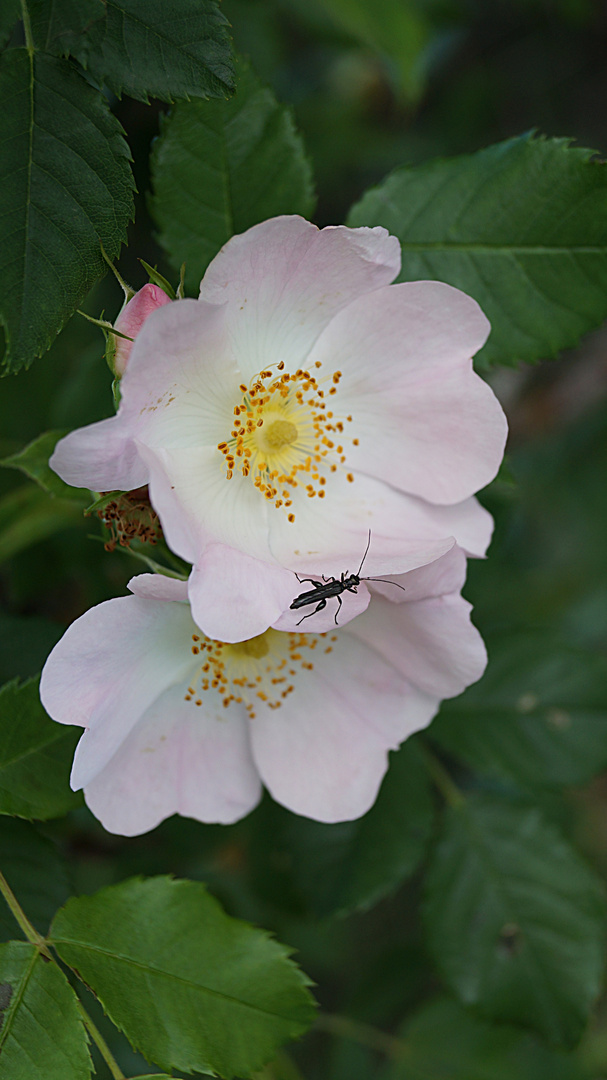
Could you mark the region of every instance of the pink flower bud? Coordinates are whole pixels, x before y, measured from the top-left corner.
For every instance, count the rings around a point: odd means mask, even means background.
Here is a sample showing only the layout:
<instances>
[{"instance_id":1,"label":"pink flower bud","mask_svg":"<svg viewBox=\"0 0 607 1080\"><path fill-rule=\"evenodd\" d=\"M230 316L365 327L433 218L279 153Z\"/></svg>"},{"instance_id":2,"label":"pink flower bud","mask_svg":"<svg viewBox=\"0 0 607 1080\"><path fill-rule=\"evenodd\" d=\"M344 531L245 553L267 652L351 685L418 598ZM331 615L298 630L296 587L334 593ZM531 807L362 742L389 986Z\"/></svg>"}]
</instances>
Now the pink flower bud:
<instances>
[{"instance_id":1,"label":"pink flower bud","mask_svg":"<svg viewBox=\"0 0 607 1080\"><path fill-rule=\"evenodd\" d=\"M114 325L116 330L130 338L135 339L148 316L156 309L168 303L172 302L170 298L159 286L149 283L140 289L132 299L128 302L120 313ZM126 368L132 347L133 342L116 336L113 363L115 373L118 378L122 377Z\"/></svg>"}]
</instances>

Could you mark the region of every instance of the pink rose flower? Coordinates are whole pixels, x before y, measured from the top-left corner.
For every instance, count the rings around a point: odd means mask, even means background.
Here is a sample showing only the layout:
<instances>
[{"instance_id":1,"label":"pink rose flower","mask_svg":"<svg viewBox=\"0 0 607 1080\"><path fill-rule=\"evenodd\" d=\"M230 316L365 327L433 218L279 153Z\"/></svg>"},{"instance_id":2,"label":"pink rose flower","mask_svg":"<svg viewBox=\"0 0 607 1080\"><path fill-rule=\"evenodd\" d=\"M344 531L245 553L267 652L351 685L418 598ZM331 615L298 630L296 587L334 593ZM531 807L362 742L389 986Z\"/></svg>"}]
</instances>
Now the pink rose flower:
<instances>
[{"instance_id":1,"label":"pink rose flower","mask_svg":"<svg viewBox=\"0 0 607 1080\"><path fill-rule=\"evenodd\" d=\"M115 337L115 349L113 357L113 368L117 377L122 377L126 369L134 341L149 315L158 308L172 302L170 298L158 285L148 283L140 289L122 309L114 325L116 330L127 337ZM125 340L130 337L133 341Z\"/></svg>"},{"instance_id":2,"label":"pink rose flower","mask_svg":"<svg viewBox=\"0 0 607 1080\"><path fill-rule=\"evenodd\" d=\"M129 836L145 832L175 812L206 822L231 823L247 814L258 803L263 783L276 800L296 813L325 822L348 820L364 814L374 802L388 763L388 752L431 721L442 698L454 696L481 676L487 660L482 640L470 620L470 606L459 594L465 575L465 556L454 548L436 562L397 577L405 592L386 582L368 583L374 597L366 611L349 624L326 633L267 631L249 640L230 645L205 638L192 618L185 582L148 574L135 577L128 586L135 595L105 601L76 620L50 654L41 676L41 700L53 720L86 728L77 748L70 780L74 789L83 788L88 806L109 831Z\"/></svg>"},{"instance_id":3,"label":"pink rose flower","mask_svg":"<svg viewBox=\"0 0 607 1080\"><path fill-rule=\"evenodd\" d=\"M371 528L372 540L365 571L372 576L416 568L442 556L456 541L469 555L484 555L493 523L472 495L495 476L503 454L507 422L492 390L473 370L471 357L485 342L490 326L475 301L456 289L435 281L391 284L400 269L400 244L382 228L318 228L294 216L271 219L231 239L208 267L198 299L173 302L150 314L137 336L121 386L122 400L117 416L74 432L59 442L50 464L66 482L98 490L131 489L147 484L170 548L194 566L188 586L194 619L209 637L230 642L256 636L279 620L293 599L293 574L337 576L359 562Z\"/></svg>"}]
</instances>

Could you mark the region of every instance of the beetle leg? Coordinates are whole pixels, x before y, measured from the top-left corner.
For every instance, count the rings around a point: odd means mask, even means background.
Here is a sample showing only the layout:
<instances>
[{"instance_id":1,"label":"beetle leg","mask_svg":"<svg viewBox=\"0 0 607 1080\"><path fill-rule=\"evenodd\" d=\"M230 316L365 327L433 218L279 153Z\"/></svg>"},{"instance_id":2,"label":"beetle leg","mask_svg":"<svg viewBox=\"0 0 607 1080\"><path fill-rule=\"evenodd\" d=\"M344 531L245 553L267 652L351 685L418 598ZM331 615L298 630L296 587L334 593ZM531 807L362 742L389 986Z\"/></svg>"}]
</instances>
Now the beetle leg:
<instances>
[{"instance_id":1,"label":"beetle leg","mask_svg":"<svg viewBox=\"0 0 607 1080\"><path fill-rule=\"evenodd\" d=\"M326 607L326 599L322 598L319 602L316 608L311 612L305 615L298 621L296 625L299 626L303 620L317 613Z\"/></svg>"},{"instance_id":2,"label":"beetle leg","mask_svg":"<svg viewBox=\"0 0 607 1080\"><path fill-rule=\"evenodd\" d=\"M338 625L337 618L338 615L342 605L342 600L340 595L337 595L338 606L334 617L335 625L337 626Z\"/></svg>"}]
</instances>

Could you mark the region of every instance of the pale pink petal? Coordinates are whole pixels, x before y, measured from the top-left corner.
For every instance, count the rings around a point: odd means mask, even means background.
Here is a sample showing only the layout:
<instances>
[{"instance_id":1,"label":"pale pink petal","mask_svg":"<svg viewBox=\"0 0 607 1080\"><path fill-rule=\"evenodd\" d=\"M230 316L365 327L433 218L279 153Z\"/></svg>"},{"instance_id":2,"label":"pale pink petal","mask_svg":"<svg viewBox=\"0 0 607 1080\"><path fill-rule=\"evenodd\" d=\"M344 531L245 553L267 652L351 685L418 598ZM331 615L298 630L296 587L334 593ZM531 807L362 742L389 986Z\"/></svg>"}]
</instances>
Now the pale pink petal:
<instances>
[{"instance_id":1,"label":"pale pink petal","mask_svg":"<svg viewBox=\"0 0 607 1080\"><path fill-rule=\"evenodd\" d=\"M334 405L343 414L351 414L359 445L346 447L349 468L387 479L396 487L435 502L452 504L464 500L493 479L502 459L507 432L506 418L490 387L473 371L471 357L484 344L490 325L475 301L457 289L439 282L416 282L390 286L359 298L334 318L321 336L307 361L309 366L319 360L327 372L338 370L343 373Z\"/></svg>"},{"instance_id":2,"label":"pale pink petal","mask_svg":"<svg viewBox=\"0 0 607 1080\"><path fill-rule=\"evenodd\" d=\"M481 636L470 620L471 605L457 594L397 604L376 595L365 613L348 626L348 633L375 649L407 679L425 693L434 695L439 699L455 696L481 677L487 662L486 652ZM405 581L406 574L399 581Z\"/></svg>"},{"instance_id":3,"label":"pale pink petal","mask_svg":"<svg viewBox=\"0 0 607 1080\"><path fill-rule=\"evenodd\" d=\"M172 549L189 562L195 563L209 542L218 542L245 551L251 556L270 562L274 560L269 547L267 521L269 512L278 513L275 508L268 508L267 502L248 479L237 473L227 481L221 455L215 448L167 449L154 449L139 443L139 453L148 466L150 499L162 522L166 539Z\"/></svg>"},{"instance_id":4,"label":"pale pink petal","mask_svg":"<svg viewBox=\"0 0 607 1080\"><path fill-rule=\"evenodd\" d=\"M160 574L140 574L130 579L126 587L135 595L141 598L162 601L170 601L187 602L188 598L187 587L187 581Z\"/></svg>"},{"instance_id":5,"label":"pale pink petal","mask_svg":"<svg viewBox=\"0 0 607 1080\"><path fill-rule=\"evenodd\" d=\"M229 432L235 403L242 395L238 389L242 376L231 351L225 321L225 307L187 299L172 303L152 313L146 321L134 344L127 371L121 383L121 416L128 417L133 433L150 447L215 447Z\"/></svg>"},{"instance_id":6,"label":"pale pink petal","mask_svg":"<svg viewBox=\"0 0 607 1080\"><path fill-rule=\"evenodd\" d=\"M416 499L419 511L426 519L430 529L430 521L437 533L450 531L466 555L483 558L491 541L494 523L491 515L474 496L452 506L441 506Z\"/></svg>"},{"instance_id":7,"label":"pale pink petal","mask_svg":"<svg viewBox=\"0 0 607 1080\"><path fill-rule=\"evenodd\" d=\"M465 582L467 565L465 555L461 549L455 546L451 550L437 560L401 575L397 574L385 574L379 579L372 581L369 586L373 595L378 594L395 603L410 602L459 593ZM396 582L401 588L395 588L391 582Z\"/></svg>"},{"instance_id":8,"label":"pale pink petal","mask_svg":"<svg viewBox=\"0 0 607 1080\"><path fill-rule=\"evenodd\" d=\"M377 479L357 473L350 484L343 473L338 472L327 477L326 498L294 498L295 524L289 523L284 515L271 508L268 519L271 549L278 562L295 570L302 575L305 570L337 577L345 570L355 571L364 553L371 529L371 542L365 562L365 573L373 576L406 571L436 559L452 547L454 538L470 554L483 554L491 534L492 519L474 499L449 507L437 506L406 494Z\"/></svg>"},{"instance_id":9,"label":"pale pink petal","mask_svg":"<svg viewBox=\"0 0 607 1080\"><path fill-rule=\"evenodd\" d=\"M71 782L75 788L84 786L104 767L144 711L168 686L188 680L197 666L191 652L191 634L197 630L187 604L173 603L163 604L130 596L110 600L88 611L71 625L48 657L42 675L40 689L42 703L50 716L59 723L80 725L88 729L78 745Z\"/></svg>"},{"instance_id":10,"label":"pale pink petal","mask_svg":"<svg viewBox=\"0 0 607 1080\"><path fill-rule=\"evenodd\" d=\"M193 618L208 637L225 642L241 641L261 634L288 608L293 598L294 575L280 566L262 562L233 548L220 544L210 544L191 573L188 586Z\"/></svg>"},{"instance_id":11,"label":"pale pink petal","mask_svg":"<svg viewBox=\"0 0 607 1080\"><path fill-rule=\"evenodd\" d=\"M94 491L131 490L147 484L148 478L147 466L140 458L129 432L118 415L72 432L58 442L48 464L66 483L76 486L89 488Z\"/></svg>"},{"instance_id":12,"label":"pale pink petal","mask_svg":"<svg viewBox=\"0 0 607 1080\"><path fill-rule=\"evenodd\" d=\"M173 686L151 704L102 770L85 787L86 803L108 831L124 835L136 835L154 828L160 821L175 813L205 822L229 824L246 815L257 803L261 794L261 784L251 756L246 715L234 707L218 715L206 701L198 708L193 701L184 701L183 686Z\"/></svg>"},{"instance_id":13,"label":"pale pink petal","mask_svg":"<svg viewBox=\"0 0 607 1080\"><path fill-rule=\"evenodd\" d=\"M127 369L121 381L121 401L117 416L72 432L58 443L49 464L68 483L97 490L130 490L148 483L149 470L140 453L142 440L158 445L199 446L206 441L221 461L215 446L219 438L224 438L240 376L229 352L223 308L198 301L182 300L154 310L146 320L133 346Z\"/></svg>"},{"instance_id":14,"label":"pale pink petal","mask_svg":"<svg viewBox=\"0 0 607 1080\"><path fill-rule=\"evenodd\" d=\"M114 325L117 330L127 338L116 337L113 361L114 370L119 377L124 374L132 348L132 344L148 316L156 309L171 302L170 298L161 288L154 284L148 283L133 296L120 313Z\"/></svg>"},{"instance_id":15,"label":"pale pink petal","mask_svg":"<svg viewBox=\"0 0 607 1080\"><path fill-rule=\"evenodd\" d=\"M215 303L229 302L228 317L234 350L242 367L250 376L283 359L292 371L302 364L319 334L336 313L358 296L390 283L400 270L400 244L381 227L353 229L340 226L319 230L301 217L285 216L268 220L229 240L209 266L201 283L200 298Z\"/></svg>"},{"instance_id":16,"label":"pale pink petal","mask_svg":"<svg viewBox=\"0 0 607 1080\"><path fill-rule=\"evenodd\" d=\"M279 709L258 711L250 725L254 757L265 785L276 800L295 812L325 822L348 820L364 814L374 802L388 763L387 749L395 748L410 734L429 723L438 708L438 701L415 690L379 655L359 643L345 631L341 631L330 655L315 655L314 670L298 672L296 688Z\"/></svg>"}]
</instances>

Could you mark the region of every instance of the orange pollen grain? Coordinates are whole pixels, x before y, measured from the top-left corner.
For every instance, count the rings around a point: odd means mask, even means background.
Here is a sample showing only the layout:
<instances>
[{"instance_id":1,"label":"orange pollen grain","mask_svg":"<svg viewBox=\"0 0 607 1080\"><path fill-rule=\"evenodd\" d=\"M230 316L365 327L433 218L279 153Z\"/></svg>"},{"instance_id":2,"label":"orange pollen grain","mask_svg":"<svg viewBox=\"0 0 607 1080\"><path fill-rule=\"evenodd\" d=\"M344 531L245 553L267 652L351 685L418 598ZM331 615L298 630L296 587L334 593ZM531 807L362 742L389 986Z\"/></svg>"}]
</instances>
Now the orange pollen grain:
<instances>
[{"instance_id":1,"label":"orange pollen grain","mask_svg":"<svg viewBox=\"0 0 607 1080\"><path fill-rule=\"evenodd\" d=\"M200 650L206 661L201 667L198 690L189 684L183 699L201 707L206 694L216 691L215 705L221 704L222 711L234 704L243 706L250 720L254 719L260 705L275 709L281 707L283 700L296 690L297 670L311 671L314 667L311 657L312 650L326 635L307 634L296 631L286 633L270 630L254 638L233 645L192 635L200 642ZM294 681L288 683L283 673L286 669ZM212 716L214 705L209 701Z\"/></svg>"},{"instance_id":2,"label":"orange pollen grain","mask_svg":"<svg viewBox=\"0 0 607 1080\"><path fill-rule=\"evenodd\" d=\"M305 494L312 499L315 495L326 496L320 487L326 485L326 477L320 474L334 472L345 462L342 445L337 447L330 435L345 428L341 421L331 423L334 413L327 410L323 399L325 392L318 381L320 377L301 367L294 373L284 372L285 362L281 360L275 366L279 375L270 368L261 370L248 385L241 383L239 387L242 399L233 406L234 424L230 438L216 445L225 460L226 478L231 480L238 471L243 478L250 476L255 486L267 501L286 512L292 504L293 497L286 499L285 483L294 488L300 487L303 473L312 482L305 485ZM336 370L331 376L323 376L321 381L333 383L327 393L335 395L343 373ZM296 514L287 512L287 520L293 523ZM323 363L316 360L314 367L318 373Z\"/></svg>"}]
</instances>

